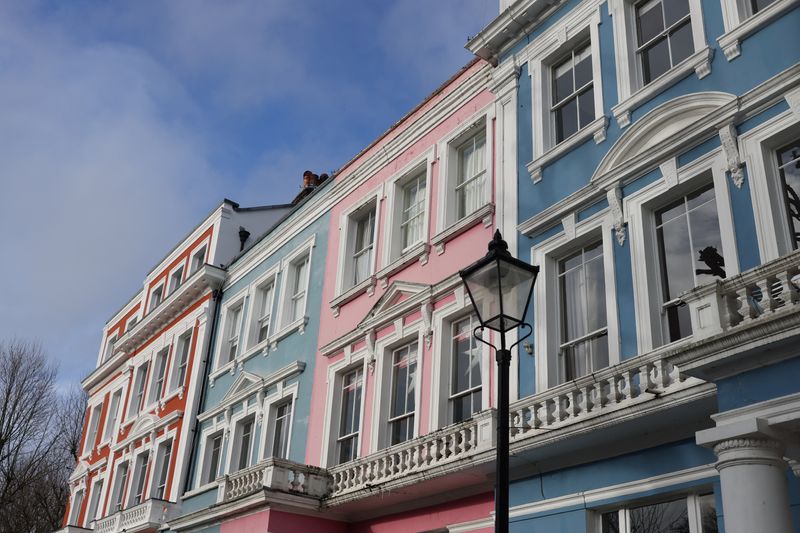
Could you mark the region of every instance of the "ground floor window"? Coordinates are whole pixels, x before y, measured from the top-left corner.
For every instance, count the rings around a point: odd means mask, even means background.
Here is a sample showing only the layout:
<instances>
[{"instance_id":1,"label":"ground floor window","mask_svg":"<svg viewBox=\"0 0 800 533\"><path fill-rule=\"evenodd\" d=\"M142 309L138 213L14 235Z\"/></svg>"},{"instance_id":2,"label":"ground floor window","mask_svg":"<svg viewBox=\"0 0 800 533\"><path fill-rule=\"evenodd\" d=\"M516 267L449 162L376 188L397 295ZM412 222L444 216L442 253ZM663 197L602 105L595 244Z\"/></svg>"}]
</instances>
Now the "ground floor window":
<instances>
[{"instance_id":1,"label":"ground floor window","mask_svg":"<svg viewBox=\"0 0 800 533\"><path fill-rule=\"evenodd\" d=\"M713 494L695 495L641 505L635 505L601 513L601 533L718 533L716 513Z\"/></svg>"}]
</instances>

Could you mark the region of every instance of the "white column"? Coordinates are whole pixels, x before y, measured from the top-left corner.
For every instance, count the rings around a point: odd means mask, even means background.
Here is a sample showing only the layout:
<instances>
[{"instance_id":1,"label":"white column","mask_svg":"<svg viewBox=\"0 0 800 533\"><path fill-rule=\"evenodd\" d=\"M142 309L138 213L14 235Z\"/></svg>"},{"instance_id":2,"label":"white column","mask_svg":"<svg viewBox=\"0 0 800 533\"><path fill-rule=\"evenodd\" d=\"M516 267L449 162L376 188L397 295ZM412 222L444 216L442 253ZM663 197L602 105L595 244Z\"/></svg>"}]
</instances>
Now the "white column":
<instances>
[{"instance_id":1,"label":"white column","mask_svg":"<svg viewBox=\"0 0 800 533\"><path fill-rule=\"evenodd\" d=\"M718 459L716 467L720 475L725 529L726 533L793 533L790 511L786 473L788 466L783 457L783 446L780 442L764 438L733 438L719 442L713 447Z\"/></svg>"}]
</instances>

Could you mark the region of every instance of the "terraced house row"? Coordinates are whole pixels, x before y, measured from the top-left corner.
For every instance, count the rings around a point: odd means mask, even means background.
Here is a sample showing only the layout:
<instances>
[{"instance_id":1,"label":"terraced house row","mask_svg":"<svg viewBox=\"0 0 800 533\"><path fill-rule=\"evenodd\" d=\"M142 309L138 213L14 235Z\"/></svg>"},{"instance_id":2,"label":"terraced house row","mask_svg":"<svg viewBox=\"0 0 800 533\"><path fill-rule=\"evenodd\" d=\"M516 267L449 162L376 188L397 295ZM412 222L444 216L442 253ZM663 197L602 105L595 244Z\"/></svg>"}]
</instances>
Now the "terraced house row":
<instances>
[{"instance_id":1,"label":"terraced house row","mask_svg":"<svg viewBox=\"0 0 800 533\"><path fill-rule=\"evenodd\" d=\"M800 3L796 0L501 0L499 15L466 44L476 58L327 180L306 175L303 192L290 204L245 209L227 199L148 274L142 290L106 323L96 370L82 382L90 397L81 459L73 475L64 531L281 532L492 532L497 385L493 353L472 335L477 324L457 272L483 255L498 228L518 257L541 267L528 320L534 332L513 351L510 426L512 531L603 533L787 533L800 531L800 35Z\"/></svg>"}]
</instances>

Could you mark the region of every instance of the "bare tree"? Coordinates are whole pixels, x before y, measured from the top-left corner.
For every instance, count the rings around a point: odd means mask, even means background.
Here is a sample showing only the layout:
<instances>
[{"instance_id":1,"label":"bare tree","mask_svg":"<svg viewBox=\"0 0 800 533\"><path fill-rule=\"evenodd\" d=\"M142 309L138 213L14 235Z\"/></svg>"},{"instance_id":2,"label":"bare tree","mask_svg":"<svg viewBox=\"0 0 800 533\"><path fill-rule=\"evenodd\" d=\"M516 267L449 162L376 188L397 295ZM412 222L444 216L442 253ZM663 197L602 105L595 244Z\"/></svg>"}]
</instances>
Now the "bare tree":
<instances>
[{"instance_id":1,"label":"bare tree","mask_svg":"<svg viewBox=\"0 0 800 533\"><path fill-rule=\"evenodd\" d=\"M78 390L62 395L58 393L55 386L56 368L47 358L38 344L16 340L7 342L0 342L0 532L26 532L33 533L52 531L60 527L68 493L67 479L75 465L85 409L85 395Z\"/></svg>"}]
</instances>

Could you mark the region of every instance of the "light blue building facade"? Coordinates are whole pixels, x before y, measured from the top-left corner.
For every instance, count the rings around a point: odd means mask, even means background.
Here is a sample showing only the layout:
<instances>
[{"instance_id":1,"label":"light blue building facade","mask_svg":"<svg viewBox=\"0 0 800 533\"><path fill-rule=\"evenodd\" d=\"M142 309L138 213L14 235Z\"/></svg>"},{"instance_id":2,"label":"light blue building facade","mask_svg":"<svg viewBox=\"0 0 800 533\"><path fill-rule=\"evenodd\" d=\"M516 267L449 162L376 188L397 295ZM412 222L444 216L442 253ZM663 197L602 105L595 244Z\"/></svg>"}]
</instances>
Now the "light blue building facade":
<instances>
[{"instance_id":1,"label":"light blue building facade","mask_svg":"<svg viewBox=\"0 0 800 533\"><path fill-rule=\"evenodd\" d=\"M540 266L530 318L535 330L516 355L517 401L512 404L512 531L617 533L677 531L695 533L800 531L800 486L797 449L800 366L798 305L800 222L800 3L791 1L685 0L573 0L565 2L501 1L501 14L469 42L467 48L492 63L503 157L497 164L500 178L518 199L516 213L506 213L501 227L520 257Z\"/></svg>"}]
</instances>

